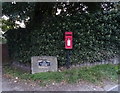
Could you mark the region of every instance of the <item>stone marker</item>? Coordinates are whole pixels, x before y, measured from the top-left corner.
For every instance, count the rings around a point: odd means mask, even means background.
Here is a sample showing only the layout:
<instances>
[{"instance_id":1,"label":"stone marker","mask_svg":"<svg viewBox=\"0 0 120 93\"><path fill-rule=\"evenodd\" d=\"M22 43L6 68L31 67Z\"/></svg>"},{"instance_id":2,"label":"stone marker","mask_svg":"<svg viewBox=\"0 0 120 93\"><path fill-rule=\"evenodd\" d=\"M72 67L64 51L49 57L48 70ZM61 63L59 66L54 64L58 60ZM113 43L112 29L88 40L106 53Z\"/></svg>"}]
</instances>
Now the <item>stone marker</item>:
<instances>
[{"instance_id":1,"label":"stone marker","mask_svg":"<svg viewBox=\"0 0 120 93\"><path fill-rule=\"evenodd\" d=\"M52 72L57 71L58 66L57 57L51 56L35 56L31 57L31 66L32 74L41 72L54 71Z\"/></svg>"}]
</instances>

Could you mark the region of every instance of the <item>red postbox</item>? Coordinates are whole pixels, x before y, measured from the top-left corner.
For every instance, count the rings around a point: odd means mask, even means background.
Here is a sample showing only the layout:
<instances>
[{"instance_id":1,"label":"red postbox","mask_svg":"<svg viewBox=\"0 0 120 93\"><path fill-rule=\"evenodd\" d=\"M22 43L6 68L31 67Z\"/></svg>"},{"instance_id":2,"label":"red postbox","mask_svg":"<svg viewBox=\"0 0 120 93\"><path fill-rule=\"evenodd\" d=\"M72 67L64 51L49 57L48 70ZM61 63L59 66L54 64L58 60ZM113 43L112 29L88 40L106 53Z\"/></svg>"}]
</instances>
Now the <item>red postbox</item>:
<instances>
[{"instance_id":1,"label":"red postbox","mask_svg":"<svg viewBox=\"0 0 120 93\"><path fill-rule=\"evenodd\" d=\"M72 49L73 47L73 41L72 43L73 39L73 33L71 32L65 32L65 49Z\"/></svg>"}]
</instances>

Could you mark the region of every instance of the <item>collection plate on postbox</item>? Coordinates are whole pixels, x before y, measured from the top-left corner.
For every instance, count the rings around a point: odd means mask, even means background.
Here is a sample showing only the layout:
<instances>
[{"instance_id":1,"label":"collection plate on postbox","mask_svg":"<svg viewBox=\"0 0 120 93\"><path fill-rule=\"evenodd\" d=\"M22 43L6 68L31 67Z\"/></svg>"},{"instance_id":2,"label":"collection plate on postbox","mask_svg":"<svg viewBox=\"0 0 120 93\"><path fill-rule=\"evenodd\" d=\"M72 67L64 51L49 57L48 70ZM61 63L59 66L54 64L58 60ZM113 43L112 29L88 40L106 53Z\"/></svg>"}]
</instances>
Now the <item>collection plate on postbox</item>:
<instances>
[{"instance_id":1,"label":"collection plate on postbox","mask_svg":"<svg viewBox=\"0 0 120 93\"><path fill-rule=\"evenodd\" d=\"M71 32L65 32L65 49L72 49L73 47L73 33Z\"/></svg>"}]
</instances>

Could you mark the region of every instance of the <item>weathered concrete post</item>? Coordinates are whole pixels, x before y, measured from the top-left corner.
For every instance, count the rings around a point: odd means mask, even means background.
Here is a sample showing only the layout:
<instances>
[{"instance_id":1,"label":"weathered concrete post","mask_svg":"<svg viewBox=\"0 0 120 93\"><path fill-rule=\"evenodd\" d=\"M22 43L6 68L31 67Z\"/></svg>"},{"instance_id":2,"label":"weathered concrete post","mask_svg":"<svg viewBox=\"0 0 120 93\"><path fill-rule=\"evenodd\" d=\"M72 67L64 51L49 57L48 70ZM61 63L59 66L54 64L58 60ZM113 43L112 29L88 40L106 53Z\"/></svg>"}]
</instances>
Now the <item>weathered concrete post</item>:
<instances>
[{"instance_id":1,"label":"weathered concrete post","mask_svg":"<svg viewBox=\"0 0 120 93\"><path fill-rule=\"evenodd\" d=\"M31 66L32 74L41 72L54 71L52 72L57 71L58 67L57 57L51 56L33 56L35 57L31 57Z\"/></svg>"}]
</instances>

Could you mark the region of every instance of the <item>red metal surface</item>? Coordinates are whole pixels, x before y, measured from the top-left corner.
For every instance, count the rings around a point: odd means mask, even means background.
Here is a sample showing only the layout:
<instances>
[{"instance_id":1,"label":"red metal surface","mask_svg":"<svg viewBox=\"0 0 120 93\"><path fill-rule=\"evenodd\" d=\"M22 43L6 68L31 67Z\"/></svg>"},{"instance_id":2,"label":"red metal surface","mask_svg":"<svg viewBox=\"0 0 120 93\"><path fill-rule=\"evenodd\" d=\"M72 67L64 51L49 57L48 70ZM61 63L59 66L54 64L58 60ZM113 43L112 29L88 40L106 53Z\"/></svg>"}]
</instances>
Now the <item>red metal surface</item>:
<instances>
[{"instance_id":1,"label":"red metal surface","mask_svg":"<svg viewBox=\"0 0 120 93\"><path fill-rule=\"evenodd\" d=\"M65 32L65 49L72 49L73 47L73 33L71 32Z\"/></svg>"}]
</instances>

